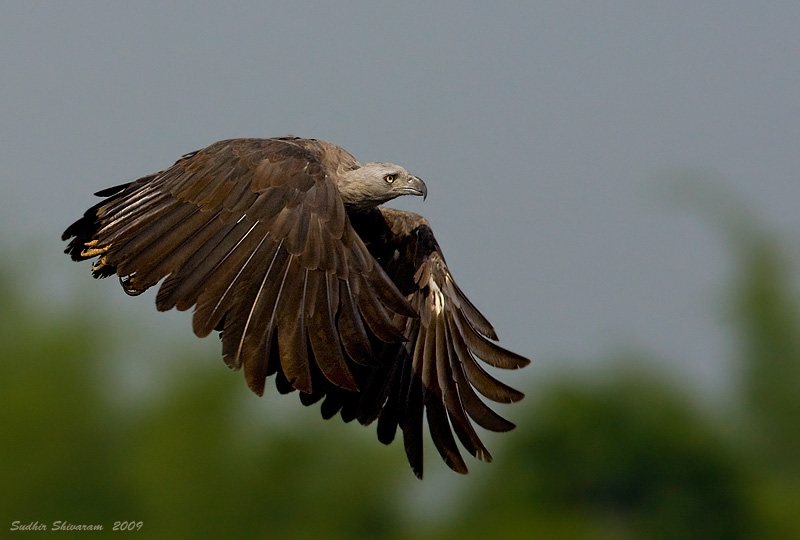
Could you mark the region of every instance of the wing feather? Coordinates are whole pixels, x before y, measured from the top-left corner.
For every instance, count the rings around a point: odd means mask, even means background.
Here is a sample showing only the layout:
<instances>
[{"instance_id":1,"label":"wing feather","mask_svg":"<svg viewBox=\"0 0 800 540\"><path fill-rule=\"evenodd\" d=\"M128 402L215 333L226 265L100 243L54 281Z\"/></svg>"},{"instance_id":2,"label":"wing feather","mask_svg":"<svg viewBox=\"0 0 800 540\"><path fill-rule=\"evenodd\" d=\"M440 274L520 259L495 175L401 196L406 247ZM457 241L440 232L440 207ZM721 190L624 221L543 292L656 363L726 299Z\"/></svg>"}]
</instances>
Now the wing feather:
<instances>
[{"instance_id":1,"label":"wing feather","mask_svg":"<svg viewBox=\"0 0 800 540\"><path fill-rule=\"evenodd\" d=\"M318 365L325 378L336 386L351 390L357 390L358 388L344 357L341 346L335 326L335 310L331 298L335 293L338 299L338 282L335 277L329 278L330 274L320 273L317 277L317 284L312 313L309 317L309 340ZM336 286L336 291L332 290Z\"/></svg>"},{"instance_id":2,"label":"wing feather","mask_svg":"<svg viewBox=\"0 0 800 540\"><path fill-rule=\"evenodd\" d=\"M446 408L454 430L459 440L469 453L478 459L489 462L493 459L491 455L480 439L467 416L461 396L461 389L457 381L464 380L463 370L454 350L450 331L447 324L442 324L443 332L437 332L437 345L441 348L440 342L444 342L445 351L437 351L437 361L441 363L441 358L446 357L450 366L443 365L439 368L440 378L440 385L443 389Z\"/></svg>"},{"instance_id":3,"label":"wing feather","mask_svg":"<svg viewBox=\"0 0 800 540\"><path fill-rule=\"evenodd\" d=\"M459 317L454 317L455 324L468 347L468 349L487 363L496 367L507 369L516 369L526 365L530 362L522 356L502 348L479 334L468 324L464 324Z\"/></svg>"},{"instance_id":4,"label":"wing feather","mask_svg":"<svg viewBox=\"0 0 800 540\"><path fill-rule=\"evenodd\" d=\"M183 263L178 270L169 275L159 289L156 299L156 306L159 311L165 311L176 307L180 310L187 309L196 303L197 299L196 293L205 276L212 270L218 261L217 255L221 252L220 247L225 239L231 237L232 232L239 224L222 224L211 221L206 228L213 233L211 237L202 242ZM179 299L183 300L182 304L178 304ZM202 237L196 234L191 241L196 237ZM249 224L243 224L243 228Z\"/></svg>"},{"instance_id":5,"label":"wing feather","mask_svg":"<svg viewBox=\"0 0 800 540\"><path fill-rule=\"evenodd\" d=\"M260 323L266 310L270 308L267 302L260 302L268 285L268 280L278 277L286 258L279 248L280 244L273 247L267 239L270 233L266 232L257 245L249 254L244 264L230 264L228 271L235 274L232 279L219 279L213 282L215 287L207 290L205 296L200 298L195 315L205 322L207 326L213 328L224 317L225 323L222 335L223 358L228 365L238 369L244 364L254 365L259 343L266 340L266 333L268 329L254 323L252 331L255 335L249 334L253 320ZM248 266L258 255L258 260L271 252L271 256L261 270L261 274L248 272ZM221 295L218 291L224 287L224 291Z\"/></svg>"},{"instance_id":6,"label":"wing feather","mask_svg":"<svg viewBox=\"0 0 800 540\"><path fill-rule=\"evenodd\" d=\"M340 304L341 308L338 323L339 332L342 344L349 357L355 362L365 365L373 364L374 355L370 345L368 336L356 303L354 299L354 292L350 282L344 282L340 288Z\"/></svg>"},{"instance_id":7,"label":"wing feather","mask_svg":"<svg viewBox=\"0 0 800 540\"><path fill-rule=\"evenodd\" d=\"M280 365L285 376L291 382L293 387L305 393L311 393L312 389L311 371L308 364L307 341L305 334L304 322L301 315L303 309L304 271L291 268L296 259L293 255L289 255L289 260L282 280L273 300L270 296L269 301L274 305L271 317L267 327L270 332L277 330ZM266 363L266 359L262 353L259 360Z\"/></svg>"},{"instance_id":8,"label":"wing feather","mask_svg":"<svg viewBox=\"0 0 800 540\"><path fill-rule=\"evenodd\" d=\"M216 220L210 220L199 212L193 216L192 222L182 224L181 229L194 226L194 230L187 240L182 234L183 230L174 231L170 233L169 239L165 238L162 243L169 244L169 248L163 250L164 254L157 260L155 260L149 265L136 270L139 286L145 286L149 288L184 264L205 244L213 238L220 228ZM134 263L130 264L135 267Z\"/></svg>"},{"instance_id":9,"label":"wing feather","mask_svg":"<svg viewBox=\"0 0 800 540\"><path fill-rule=\"evenodd\" d=\"M523 394L489 375L477 362L476 357L493 366L511 369L527 365L527 359L494 343L497 337L490 323L468 299L453 279L427 221L412 213L380 207L373 215L361 218L357 223L356 229L376 259L418 312L419 319L406 319L406 324L397 324L403 317L395 312L392 326L404 333L407 342L382 353L384 364L401 364L386 370L385 378L373 377L370 383L379 388L363 390L370 400L359 419L367 424L377 415L379 440L388 443L393 439L397 426L402 428L408 460L416 474L422 475L421 427L423 414L427 419L432 440L443 460L456 472L466 473L466 465L461 457L456 440L473 456L484 461L491 461L492 457L475 430L473 423L489 431L508 431L515 426L486 405L475 391L494 401L508 403L520 400ZM370 318L374 322L382 319L378 316Z\"/></svg>"},{"instance_id":10,"label":"wing feather","mask_svg":"<svg viewBox=\"0 0 800 540\"><path fill-rule=\"evenodd\" d=\"M438 355L441 351L437 344L437 336L443 328L439 328L435 325L426 332L423 348L423 397L429 429L434 444L445 463L453 470L462 474L467 473L467 468L455 442L444 404L442 389L439 384L438 366L445 366L446 359L438 360Z\"/></svg>"},{"instance_id":11,"label":"wing feather","mask_svg":"<svg viewBox=\"0 0 800 540\"><path fill-rule=\"evenodd\" d=\"M261 223L242 220L234 224L224 226L213 238L219 242L208 242L188 260L186 264L165 281L163 288L171 285L173 289L168 301L165 292L164 305L157 303L157 307L162 310L169 309L174 306L181 310L187 310L198 302L200 297L213 283L222 284L218 279L215 283L210 278L223 272L227 266L232 269L239 258L249 257L247 249L250 242L267 237L269 231Z\"/></svg>"},{"instance_id":12,"label":"wing feather","mask_svg":"<svg viewBox=\"0 0 800 540\"><path fill-rule=\"evenodd\" d=\"M457 332L452 332L456 325L449 324L451 341L457 359L462 369L453 370L453 375L460 392L464 409L475 422L483 428L491 431L500 432L508 431L514 428L514 424L506 420L486 405L476 394L464 373L462 358L468 357L470 353L461 335Z\"/></svg>"},{"instance_id":13,"label":"wing feather","mask_svg":"<svg viewBox=\"0 0 800 540\"><path fill-rule=\"evenodd\" d=\"M237 239L234 245L228 249L220 252L221 256L215 263L203 280L192 283L191 296L186 300L178 300L177 307L187 309L194 304L193 329L200 337L208 335L225 315L237 299L235 295L236 291L245 286L245 282L254 271L251 266L257 264L252 261L262 245L266 244L266 250L261 253L258 261L262 263L261 256L271 269L279 245L269 239L269 231L255 223L248 228L244 235ZM238 330L230 329L229 334Z\"/></svg>"},{"instance_id":14,"label":"wing feather","mask_svg":"<svg viewBox=\"0 0 800 540\"><path fill-rule=\"evenodd\" d=\"M278 341L281 365L284 373L294 372L302 375L295 378L303 387L298 384L294 385L303 393L311 395L313 388L310 357L306 323L305 308L309 270L302 269L286 275L291 281L286 287L286 297L279 312L275 324L278 330ZM291 363L294 367L288 371L285 366Z\"/></svg>"},{"instance_id":15,"label":"wing feather","mask_svg":"<svg viewBox=\"0 0 800 540\"><path fill-rule=\"evenodd\" d=\"M361 287L359 281L353 279L352 283L359 289L356 295L358 299L359 308L364 315L368 325L372 332L382 341L389 342L404 341L405 338L402 333L398 330L389 316L386 309L372 289L367 287Z\"/></svg>"},{"instance_id":16,"label":"wing feather","mask_svg":"<svg viewBox=\"0 0 800 540\"><path fill-rule=\"evenodd\" d=\"M407 384L407 389L400 422L402 430L405 450L409 464L416 475L421 479L423 474L423 429L424 395L422 383L423 361L423 352L422 347L416 346L413 351L410 374ZM419 327L416 343L424 343L427 331L424 327Z\"/></svg>"}]
</instances>

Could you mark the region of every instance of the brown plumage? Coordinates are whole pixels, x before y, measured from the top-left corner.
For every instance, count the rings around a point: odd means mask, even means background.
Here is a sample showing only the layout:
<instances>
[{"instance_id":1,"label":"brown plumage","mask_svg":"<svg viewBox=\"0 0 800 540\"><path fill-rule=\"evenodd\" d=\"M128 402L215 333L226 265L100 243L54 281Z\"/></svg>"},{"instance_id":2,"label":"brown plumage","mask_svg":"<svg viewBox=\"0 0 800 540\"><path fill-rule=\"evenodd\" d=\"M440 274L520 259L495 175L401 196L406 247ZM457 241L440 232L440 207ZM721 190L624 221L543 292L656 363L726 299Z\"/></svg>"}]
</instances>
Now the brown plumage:
<instances>
[{"instance_id":1,"label":"brown plumage","mask_svg":"<svg viewBox=\"0 0 800 540\"><path fill-rule=\"evenodd\" d=\"M530 361L493 343L498 339L491 325L455 284L428 222L419 215L378 206L402 194L427 195L425 183L390 162L361 165L345 150L321 140L290 138L225 140L186 155L165 171L96 193L105 198L66 230L61 239L70 241L65 251L76 261L98 257L93 266L94 277L118 276L125 291L134 296L162 281L156 300L158 310L194 308L193 331L201 337L220 330L224 361L234 369L243 368L248 387L261 396L267 376L274 375L280 393L298 390L305 406L320 401L323 418L340 414L345 421L356 419L365 425L377 420L378 440L388 444L401 429L409 462L417 476L422 477L423 415L427 420L432 439L443 460L456 472L467 472L455 439L478 460L492 460L472 424L494 431L507 431L515 426L490 409L475 392L502 404L520 400L524 395L491 377L476 359L507 370L522 367Z\"/></svg>"}]
</instances>

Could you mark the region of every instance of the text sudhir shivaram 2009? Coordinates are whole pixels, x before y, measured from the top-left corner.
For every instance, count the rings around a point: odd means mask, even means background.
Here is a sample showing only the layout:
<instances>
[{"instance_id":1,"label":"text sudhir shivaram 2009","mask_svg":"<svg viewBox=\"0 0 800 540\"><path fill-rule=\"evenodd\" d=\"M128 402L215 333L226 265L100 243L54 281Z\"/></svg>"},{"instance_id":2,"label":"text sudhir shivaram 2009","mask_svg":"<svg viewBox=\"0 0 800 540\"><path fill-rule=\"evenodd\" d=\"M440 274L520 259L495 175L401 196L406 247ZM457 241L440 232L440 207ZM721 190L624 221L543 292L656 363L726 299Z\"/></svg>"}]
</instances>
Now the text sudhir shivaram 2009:
<instances>
[{"instance_id":1,"label":"text sudhir shivaram 2009","mask_svg":"<svg viewBox=\"0 0 800 540\"><path fill-rule=\"evenodd\" d=\"M67 521L55 521L49 525L38 521L26 523L19 521L13 521L9 530L14 531L43 531L50 530L77 531L81 530L92 531L104 530L106 528L101 524L74 524ZM115 521L111 530L118 531L127 531L140 530L143 525L143 521Z\"/></svg>"}]
</instances>

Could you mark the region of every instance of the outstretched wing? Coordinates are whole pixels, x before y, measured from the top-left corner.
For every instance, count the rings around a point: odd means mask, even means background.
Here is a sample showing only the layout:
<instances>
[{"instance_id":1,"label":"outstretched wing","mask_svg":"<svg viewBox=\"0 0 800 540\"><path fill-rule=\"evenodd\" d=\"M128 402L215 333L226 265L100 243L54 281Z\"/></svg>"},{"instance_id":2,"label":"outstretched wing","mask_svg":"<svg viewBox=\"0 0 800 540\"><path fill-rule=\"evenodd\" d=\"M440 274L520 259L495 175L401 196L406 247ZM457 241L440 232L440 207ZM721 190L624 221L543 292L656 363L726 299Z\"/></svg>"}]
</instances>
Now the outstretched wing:
<instances>
[{"instance_id":1,"label":"outstretched wing","mask_svg":"<svg viewBox=\"0 0 800 540\"><path fill-rule=\"evenodd\" d=\"M480 460L491 461L491 456L473 427L473 423L493 432L508 431L515 426L487 406L476 393L496 402L507 403L521 400L524 395L494 378L483 369L477 359L498 368L515 369L527 365L530 360L496 345L497 336L492 326L464 294L453 279L428 222L416 214L381 207L371 214L353 218L353 224L373 254L419 314L418 318L394 317L394 322L407 338L407 343L382 345L381 354L385 368L371 371L358 405L358 419L365 424L378 418L378 439L387 444L393 440L398 426L402 430L407 456L415 473L421 477L423 470L422 447L424 415L436 448L446 463L457 472L468 472L452 433L469 453Z\"/></svg>"},{"instance_id":2,"label":"outstretched wing","mask_svg":"<svg viewBox=\"0 0 800 540\"><path fill-rule=\"evenodd\" d=\"M350 391L359 389L352 372L360 364L374 363L373 347L384 342L401 342L405 339L392 322L394 317L416 317L415 312L371 255L353 229L330 171L339 167L356 167L358 163L341 149L320 141L296 139L238 139L219 142L186 156L162 172L97 193L105 198L65 231L63 240L72 239L66 250L75 261L98 257L93 267L95 278L117 274L127 293L137 295L165 278L155 299L159 310L194 308L193 330L200 337L221 329L225 363L234 368L243 367L249 388L262 395L267 375L279 373L279 388L313 394L312 380Z\"/></svg>"}]
</instances>

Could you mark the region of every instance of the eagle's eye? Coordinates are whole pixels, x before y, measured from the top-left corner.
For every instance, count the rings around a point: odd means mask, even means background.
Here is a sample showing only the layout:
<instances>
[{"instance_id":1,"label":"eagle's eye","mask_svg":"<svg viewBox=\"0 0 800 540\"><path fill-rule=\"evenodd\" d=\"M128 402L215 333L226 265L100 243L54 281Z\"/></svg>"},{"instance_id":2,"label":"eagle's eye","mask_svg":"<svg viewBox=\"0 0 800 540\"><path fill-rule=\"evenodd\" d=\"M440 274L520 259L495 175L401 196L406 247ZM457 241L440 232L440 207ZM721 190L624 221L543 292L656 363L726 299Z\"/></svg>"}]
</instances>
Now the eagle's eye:
<instances>
[{"instance_id":1,"label":"eagle's eye","mask_svg":"<svg viewBox=\"0 0 800 540\"><path fill-rule=\"evenodd\" d=\"M387 174L384 176L384 180L388 183L390 184L392 183L397 179L397 175L395 174Z\"/></svg>"}]
</instances>

